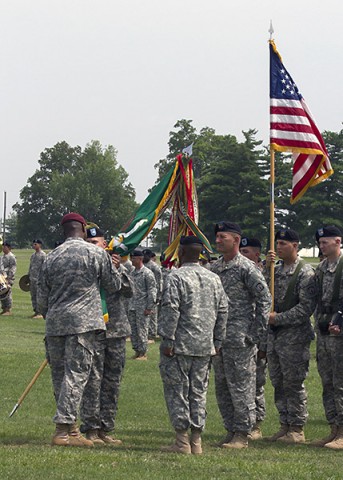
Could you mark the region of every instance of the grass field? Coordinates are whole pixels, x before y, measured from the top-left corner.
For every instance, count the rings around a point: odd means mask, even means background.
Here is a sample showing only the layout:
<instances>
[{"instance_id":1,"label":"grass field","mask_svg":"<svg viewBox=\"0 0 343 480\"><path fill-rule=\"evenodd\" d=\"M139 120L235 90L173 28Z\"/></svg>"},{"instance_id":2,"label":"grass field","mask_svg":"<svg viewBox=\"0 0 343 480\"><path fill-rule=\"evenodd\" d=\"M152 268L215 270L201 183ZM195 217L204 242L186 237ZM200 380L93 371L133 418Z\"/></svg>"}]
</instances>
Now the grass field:
<instances>
[{"instance_id":1,"label":"grass field","mask_svg":"<svg viewBox=\"0 0 343 480\"><path fill-rule=\"evenodd\" d=\"M28 269L29 250L15 251L18 262L18 270L14 293L13 317L0 317L0 385L1 391L0 414L0 480L19 479L27 480L41 479L150 479L247 479L251 480L260 479L343 479L343 452L312 448L308 445L290 446L268 443L263 441L253 442L245 451L224 451L214 446L224 433L215 399L212 376L208 397L208 417L206 430L203 436L204 456L181 456L160 452L160 446L170 444L173 437L164 402L158 368L158 344L151 346L148 362L136 362L128 360L122 385L117 422L117 437L123 440L123 445L114 449L109 447L89 449L50 447L50 441L54 426L52 422L55 407L52 391L49 368L45 369L18 411L9 419L10 412L44 358L44 321L28 319L32 313L29 293L20 292L17 281ZM321 387L315 363L312 357L310 373L307 383L310 416L306 429L306 436L309 440L323 436L328 432L324 417L321 399ZM272 389L269 382L266 389L267 405L267 418L263 425L263 434L272 434L279 427L272 396ZM131 356L131 347L128 342L128 358Z\"/></svg>"}]
</instances>

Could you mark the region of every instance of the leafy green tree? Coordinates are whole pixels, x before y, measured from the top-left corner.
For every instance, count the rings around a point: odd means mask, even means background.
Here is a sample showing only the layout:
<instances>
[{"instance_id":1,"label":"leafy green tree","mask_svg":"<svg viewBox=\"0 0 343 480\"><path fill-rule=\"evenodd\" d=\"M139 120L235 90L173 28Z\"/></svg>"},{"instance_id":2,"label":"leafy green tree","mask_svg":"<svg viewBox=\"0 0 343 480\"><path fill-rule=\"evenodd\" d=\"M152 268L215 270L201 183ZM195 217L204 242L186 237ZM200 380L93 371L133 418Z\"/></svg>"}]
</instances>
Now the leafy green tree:
<instances>
[{"instance_id":1,"label":"leafy green tree","mask_svg":"<svg viewBox=\"0 0 343 480\"><path fill-rule=\"evenodd\" d=\"M128 180L128 175L122 166L118 165L116 158L117 153L113 146L109 146L104 149L98 141L93 141L85 147L84 152L79 146L71 147L64 141L42 152L39 162L40 167L30 179L20 193L21 202L13 206L18 218L18 241L22 244L37 236L42 237L46 245L53 246L55 241L60 238L60 230L59 223L62 216L69 211L78 211L88 220L99 224L107 233L112 235L119 230L130 217L137 205L135 201L135 192Z\"/></svg>"}]
</instances>

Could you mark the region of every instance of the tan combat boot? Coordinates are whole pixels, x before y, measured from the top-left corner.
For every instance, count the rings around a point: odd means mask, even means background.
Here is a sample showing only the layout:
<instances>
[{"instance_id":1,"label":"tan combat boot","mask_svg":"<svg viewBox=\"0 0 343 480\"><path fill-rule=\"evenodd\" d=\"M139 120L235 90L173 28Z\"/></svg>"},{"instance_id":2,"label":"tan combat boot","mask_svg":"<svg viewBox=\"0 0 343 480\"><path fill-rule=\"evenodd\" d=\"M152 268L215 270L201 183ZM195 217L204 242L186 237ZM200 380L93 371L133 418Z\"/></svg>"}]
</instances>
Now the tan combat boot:
<instances>
[{"instance_id":1,"label":"tan combat boot","mask_svg":"<svg viewBox=\"0 0 343 480\"><path fill-rule=\"evenodd\" d=\"M324 447L337 450L343 450L343 426L339 426L338 428L337 426L337 433L335 439L330 442L325 444Z\"/></svg>"},{"instance_id":2,"label":"tan combat boot","mask_svg":"<svg viewBox=\"0 0 343 480\"><path fill-rule=\"evenodd\" d=\"M190 454L191 454L191 447L187 431L176 431L176 436L175 443L172 445L168 447L162 447L162 451L171 453Z\"/></svg>"},{"instance_id":3,"label":"tan combat boot","mask_svg":"<svg viewBox=\"0 0 343 480\"><path fill-rule=\"evenodd\" d=\"M103 446L105 445L105 442L101 439L99 435L99 431L96 429L91 429L86 432L86 439L87 439L93 442L94 445L98 445Z\"/></svg>"},{"instance_id":4,"label":"tan combat boot","mask_svg":"<svg viewBox=\"0 0 343 480\"><path fill-rule=\"evenodd\" d=\"M136 358L136 360L141 361L147 361L147 359L148 359L146 354L139 354Z\"/></svg>"},{"instance_id":5,"label":"tan combat boot","mask_svg":"<svg viewBox=\"0 0 343 480\"><path fill-rule=\"evenodd\" d=\"M261 421L257 421L250 434L248 434L248 439L251 440L257 440L262 439L262 432L260 426L262 422Z\"/></svg>"},{"instance_id":6,"label":"tan combat boot","mask_svg":"<svg viewBox=\"0 0 343 480\"><path fill-rule=\"evenodd\" d=\"M122 441L109 435L108 434L108 433L101 429L100 429L98 433L99 438L101 439L103 443L108 445L117 446L122 444Z\"/></svg>"},{"instance_id":7,"label":"tan combat boot","mask_svg":"<svg viewBox=\"0 0 343 480\"><path fill-rule=\"evenodd\" d=\"M305 437L303 429L303 426L296 426L292 425L294 426L289 426L289 428L287 434L278 438L277 441L283 442L285 443L292 444L305 443Z\"/></svg>"},{"instance_id":8,"label":"tan combat boot","mask_svg":"<svg viewBox=\"0 0 343 480\"><path fill-rule=\"evenodd\" d=\"M287 434L289 427L289 425L280 423L280 430L273 435L269 437L265 437L265 440L273 442L277 440Z\"/></svg>"},{"instance_id":9,"label":"tan combat boot","mask_svg":"<svg viewBox=\"0 0 343 480\"><path fill-rule=\"evenodd\" d=\"M330 424L330 427L331 431L329 435L321 439L315 440L310 443L311 446L319 447L323 447L328 443L332 442L335 438L337 434L338 427L334 424Z\"/></svg>"},{"instance_id":10,"label":"tan combat boot","mask_svg":"<svg viewBox=\"0 0 343 480\"><path fill-rule=\"evenodd\" d=\"M215 446L222 447L223 443L224 444L230 443L234 436L234 432L230 432L228 431L225 437L220 440Z\"/></svg>"},{"instance_id":11,"label":"tan combat boot","mask_svg":"<svg viewBox=\"0 0 343 480\"><path fill-rule=\"evenodd\" d=\"M51 441L51 445L56 446L69 446L69 434L68 436L69 429L69 425L67 424L56 424L56 429Z\"/></svg>"},{"instance_id":12,"label":"tan combat boot","mask_svg":"<svg viewBox=\"0 0 343 480\"><path fill-rule=\"evenodd\" d=\"M201 431L199 430L192 430L190 439L191 453L197 455L203 454L202 453L202 448L201 435Z\"/></svg>"},{"instance_id":13,"label":"tan combat boot","mask_svg":"<svg viewBox=\"0 0 343 480\"><path fill-rule=\"evenodd\" d=\"M247 433L243 432L235 432L235 433L232 440L228 443L223 443L222 448L242 449L248 447L248 442Z\"/></svg>"},{"instance_id":14,"label":"tan combat boot","mask_svg":"<svg viewBox=\"0 0 343 480\"><path fill-rule=\"evenodd\" d=\"M94 446L93 441L90 440L83 437L79 430L78 426L74 423L75 424L69 425L69 443L71 446L88 447L92 447Z\"/></svg>"},{"instance_id":15,"label":"tan combat boot","mask_svg":"<svg viewBox=\"0 0 343 480\"><path fill-rule=\"evenodd\" d=\"M11 316L12 314L11 310L6 308L7 309L4 309L3 313L0 314L3 316Z\"/></svg>"}]
</instances>

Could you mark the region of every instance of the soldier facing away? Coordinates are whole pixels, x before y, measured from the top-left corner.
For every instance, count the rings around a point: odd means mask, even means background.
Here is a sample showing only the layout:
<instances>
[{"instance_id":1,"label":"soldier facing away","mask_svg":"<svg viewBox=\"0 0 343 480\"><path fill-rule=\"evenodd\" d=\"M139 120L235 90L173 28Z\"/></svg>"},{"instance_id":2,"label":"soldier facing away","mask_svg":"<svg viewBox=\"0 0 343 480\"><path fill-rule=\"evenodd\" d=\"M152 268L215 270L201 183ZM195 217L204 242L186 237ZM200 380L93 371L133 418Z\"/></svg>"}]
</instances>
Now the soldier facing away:
<instances>
[{"instance_id":1,"label":"soldier facing away","mask_svg":"<svg viewBox=\"0 0 343 480\"><path fill-rule=\"evenodd\" d=\"M228 310L228 302L219 278L211 272L199 265L198 259L203 246L200 240L194 236L181 237L179 252L180 268L175 270L170 273L163 292L160 318L158 331L162 339L160 350L160 372L163 383L165 400L172 425L176 433L175 444L164 449L165 451L188 454L202 454L201 433L204 429L206 414L206 396L208 385L211 356L220 351L225 334ZM190 428L192 437L187 436Z\"/></svg>"},{"instance_id":2,"label":"soldier facing away","mask_svg":"<svg viewBox=\"0 0 343 480\"><path fill-rule=\"evenodd\" d=\"M40 270L44 261L46 254L42 249L42 241L39 239L34 239L32 242L32 248L36 251L31 255L30 262L29 271L28 276L29 274L30 287L31 301L34 313L31 318L43 318L38 310L37 301L37 286Z\"/></svg>"}]
</instances>

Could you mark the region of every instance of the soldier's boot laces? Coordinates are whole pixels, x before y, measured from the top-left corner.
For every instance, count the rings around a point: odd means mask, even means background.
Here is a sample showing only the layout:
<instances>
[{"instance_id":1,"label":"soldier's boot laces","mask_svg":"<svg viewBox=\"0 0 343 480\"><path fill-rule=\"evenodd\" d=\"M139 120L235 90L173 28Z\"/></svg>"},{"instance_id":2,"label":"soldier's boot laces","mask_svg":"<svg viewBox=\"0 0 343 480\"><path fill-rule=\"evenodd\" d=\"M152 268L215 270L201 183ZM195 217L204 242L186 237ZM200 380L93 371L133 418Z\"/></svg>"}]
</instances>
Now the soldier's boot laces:
<instances>
[{"instance_id":1,"label":"soldier's boot laces","mask_svg":"<svg viewBox=\"0 0 343 480\"><path fill-rule=\"evenodd\" d=\"M243 432L235 432L235 433L232 440L228 443L224 443L221 448L236 449L240 449L247 448L248 446L248 437L247 433Z\"/></svg>"},{"instance_id":2,"label":"soldier's boot laces","mask_svg":"<svg viewBox=\"0 0 343 480\"><path fill-rule=\"evenodd\" d=\"M99 437L102 441L105 444L113 446L118 446L122 444L122 442L121 440L109 435L108 434L107 432L101 429L100 429L98 433Z\"/></svg>"},{"instance_id":3,"label":"soldier's boot laces","mask_svg":"<svg viewBox=\"0 0 343 480\"><path fill-rule=\"evenodd\" d=\"M323 447L328 443L332 442L336 437L338 428L337 425L333 424L330 424L330 428L331 430L329 435L321 439L319 439L315 440L310 443L311 446L319 447Z\"/></svg>"},{"instance_id":4,"label":"soldier's boot laces","mask_svg":"<svg viewBox=\"0 0 343 480\"><path fill-rule=\"evenodd\" d=\"M228 431L225 437L220 440L215 446L222 447L223 443L224 444L230 443L234 436L234 432L230 432Z\"/></svg>"},{"instance_id":5,"label":"soldier's boot laces","mask_svg":"<svg viewBox=\"0 0 343 480\"><path fill-rule=\"evenodd\" d=\"M289 427L289 425L280 423L280 428L276 433L269 437L265 437L265 440L273 442L286 435L288 431Z\"/></svg>"},{"instance_id":6,"label":"soldier's boot laces","mask_svg":"<svg viewBox=\"0 0 343 480\"><path fill-rule=\"evenodd\" d=\"M56 446L69 446L69 425L67 424L56 424L56 429L51 441L51 445Z\"/></svg>"},{"instance_id":7,"label":"soldier's boot laces","mask_svg":"<svg viewBox=\"0 0 343 480\"><path fill-rule=\"evenodd\" d=\"M99 431L96 429L91 429L86 432L86 439L87 439L93 442L94 445L100 445L104 446L105 444L105 442L101 439L99 435Z\"/></svg>"},{"instance_id":8,"label":"soldier's boot laces","mask_svg":"<svg viewBox=\"0 0 343 480\"><path fill-rule=\"evenodd\" d=\"M191 454L191 447L188 434L187 431L176 431L176 437L175 442L173 445L166 447L162 447L162 451L171 453L190 454Z\"/></svg>"},{"instance_id":9,"label":"soldier's boot laces","mask_svg":"<svg viewBox=\"0 0 343 480\"><path fill-rule=\"evenodd\" d=\"M289 428L287 434L277 439L277 441L283 442L285 443L294 444L305 443L305 437L303 429L303 426L289 426Z\"/></svg>"},{"instance_id":10,"label":"soldier's boot laces","mask_svg":"<svg viewBox=\"0 0 343 480\"><path fill-rule=\"evenodd\" d=\"M248 439L251 440L257 440L262 439L262 432L260 426L262 422L261 421L257 421L250 434L248 434Z\"/></svg>"},{"instance_id":11,"label":"soldier's boot laces","mask_svg":"<svg viewBox=\"0 0 343 480\"><path fill-rule=\"evenodd\" d=\"M71 446L86 447L92 447L94 446L93 441L90 440L86 438L81 434L79 429L77 425L73 424L69 426L69 443Z\"/></svg>"},{"instance_id":12,"label":"soldier's boot laces","mask_svg":"<svg viewBox=\"0 0 343 480\"><path fill-rule=\"evenodd\" d=\"M201 431L199 430L192 430L190 439L191 453L197 455L198 455L202 454L202 450Z\"/></svg>"},{"instance_id":13,"label":"soldier's boot laces","mask_svg":"<svg viewBox=\"0 0 343 480\"><path fill-rule=\"evenodd\" d=\"M325 447L337 450L343 450L343 426L339 426L337 429L337 433L335 438L330 442L325 444L324 447Z\"/></svg>"}]
</instances>

